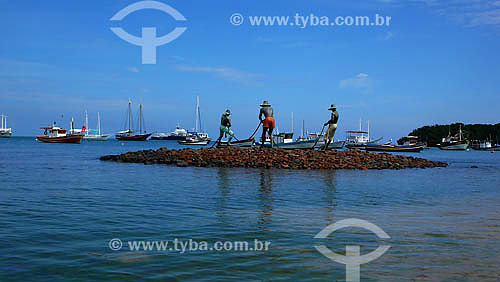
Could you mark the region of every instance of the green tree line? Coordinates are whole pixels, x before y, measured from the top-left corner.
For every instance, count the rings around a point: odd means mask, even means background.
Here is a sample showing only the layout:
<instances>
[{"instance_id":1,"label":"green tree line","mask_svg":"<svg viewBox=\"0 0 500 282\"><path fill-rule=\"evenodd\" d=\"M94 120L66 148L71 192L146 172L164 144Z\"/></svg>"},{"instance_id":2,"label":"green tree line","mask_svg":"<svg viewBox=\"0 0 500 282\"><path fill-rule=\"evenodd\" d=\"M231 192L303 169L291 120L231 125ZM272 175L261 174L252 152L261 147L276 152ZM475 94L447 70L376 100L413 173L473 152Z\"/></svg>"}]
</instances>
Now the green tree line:
<instances>
[{"instance_id":1,"label":"green tree line","mask_svg":"<svg viewBox=\"0 0 500 282\"><path fill-rule=\"evenodd\" d=\"M473 124L453 123L455 124L424 126L416 129L409 133L409 135L418 136L420 141L425 142L430 146L434 146L442 141L442 138L448 136L450 132L452 136L458 134L461 125L464 137L470 140L490 140L494 143L500 143L499 139L500 137L500 123L496 124Z\"/></svg>"}]
</instances>

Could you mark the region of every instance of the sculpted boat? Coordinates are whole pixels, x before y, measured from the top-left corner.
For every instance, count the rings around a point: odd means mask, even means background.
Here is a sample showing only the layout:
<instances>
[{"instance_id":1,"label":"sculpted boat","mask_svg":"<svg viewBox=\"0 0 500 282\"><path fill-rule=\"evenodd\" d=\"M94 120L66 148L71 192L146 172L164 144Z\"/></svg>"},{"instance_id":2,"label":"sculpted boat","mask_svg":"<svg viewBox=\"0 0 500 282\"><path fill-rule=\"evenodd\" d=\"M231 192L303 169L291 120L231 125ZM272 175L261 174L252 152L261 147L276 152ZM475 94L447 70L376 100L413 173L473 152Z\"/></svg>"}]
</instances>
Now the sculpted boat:
<instances>
[{"instance_id":1,"label":"sculpted boat","mask_svg":"<svg viewBox=\"0 0 500 282\"><path fill-rule=\"evenodd\" d=\"M228 143L227 141L222 141L216 146L219 147L225 147L229 146L240 147L252 147L255 141L254 137L249 139L246 139L242 140L234 141L229 144Z\"/></svg>"},{"instance_id":2,"label":"sculpted boat","mask_svg":"<svg viewBox=\"0 0 500 282\"><path fill-rule=\"evenodd\" d=\"M325 145L324 136L324 134L314 133L309 133L307 137L300 137L295 140L297 141L301 141L312 140L317 141L315 140L319 138L315 147L313 148L318 149L323 149ZM342 149L347 141L334 141L329 144L328 149Z\"/></svg>"},{"instance_id":3,"label":"sculpted boat","mask_svg":"<svg viewBox=\"0 0 500 282\"><path fill-rule=\"evenodd\" d=\"M281 133L273 135L273 147L283 149L312 149L316 143L316 139L309 139L297 141L293 141L293 133L289 132L285 133ZM271 147L271 145L269 137L266 137L266 141L264 143L264 147ZM260 143L256 144L260 146Z\"/></svg>"}]
</instances>

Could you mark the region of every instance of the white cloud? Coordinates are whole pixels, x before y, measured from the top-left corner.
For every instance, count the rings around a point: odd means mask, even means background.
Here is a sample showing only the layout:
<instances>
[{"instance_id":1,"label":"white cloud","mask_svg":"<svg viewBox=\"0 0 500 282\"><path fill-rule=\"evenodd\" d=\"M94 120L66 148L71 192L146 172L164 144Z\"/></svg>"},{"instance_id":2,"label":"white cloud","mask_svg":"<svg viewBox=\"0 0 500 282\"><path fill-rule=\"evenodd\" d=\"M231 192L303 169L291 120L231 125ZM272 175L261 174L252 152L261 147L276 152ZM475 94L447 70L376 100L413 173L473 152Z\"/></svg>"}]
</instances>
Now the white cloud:
<instances>
[{"instance_id":1,"label":"white cloud","mask_svg":"<svg viewBox=\"0 0 500 282\"><path fill-rule=\"evenodd\" d=\"M395 37L395 34L393 32L389 31L385 34L384 39L385 40L389 40Z\"/></svg>"},{"instance_id":2,"label":"white cloud","mask_svg":"<svg viewBox=\"0 0 500 282\"><path fill-rule=\"evenodd\" d=\"M370 78L368 74L364 73L361 73L355 76L355 77L342 80L339 83L339 88L345 89L349 88L361 90L365 91L369 91L372 89L373 85L373 79Z\"/></svg>"},{"instance_id":3,"label":"white cloud","mask_svg":"<svg viewBox=\"0 0 500 282\"><path fill-rule=\"evenodd\" d=\"M135 67L128 67L127 70L134 73L138 73L139 71L139 69Z\"/></svg>"},{"instance_id":4,"label":"white cloud","mask_svg":"<svg viewBox=\"0 0 500 282\"><path fill-rule=\"evenodd\" d=\"M264 75L244 71L229 67L220 67L200 66L178 65L176 67L179 71L192 72L208 73L213 75L219 78L231 81L242 83L248 85L254 85L258 84L258 79Z\"/></svg>"}]
</instances>

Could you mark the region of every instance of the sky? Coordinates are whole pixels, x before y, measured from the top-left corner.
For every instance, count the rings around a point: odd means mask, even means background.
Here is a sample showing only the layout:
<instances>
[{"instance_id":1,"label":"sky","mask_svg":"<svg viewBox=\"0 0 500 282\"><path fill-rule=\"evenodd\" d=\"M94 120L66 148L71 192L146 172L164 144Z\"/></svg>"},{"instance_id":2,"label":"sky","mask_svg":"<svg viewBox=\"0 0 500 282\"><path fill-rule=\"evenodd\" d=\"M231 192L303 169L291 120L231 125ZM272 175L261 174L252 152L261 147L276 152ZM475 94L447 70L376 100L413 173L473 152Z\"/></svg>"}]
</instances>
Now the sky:
<instances>
[{"instance_id":1,"label":"sky","mask_svg":"<svg viewBox=\"0 0 500 282\"><path fill-rule=\"evenodd\" d=\"M233 0L213 1L178 0L160 1L169 5L185 17L186 21L177 21L170 15L157 9L145 9L132 12L120 21L109 20L119 11L136 1L123 0L93 1L15 1L1 0L0 23L3 28L0 43L0 111L8 115L9 126L17 136L33 136L41 133L39 128L55 121L68 128L72 116L78 128L84 123L84 112L88 110L90 127L95 128L99 111L104 133L118 132L124 125L128 99L132 99L135 115L139 101L143 103L146 126L149 131L168 132L173 130L177 123L188 129L194 128L196 95L200 96L202 125L212 137L217 137L220 117L227 108L231 109L233 128L238 138L247 138L258 125L259 105L266 99L273 105L278 131L290 131L292 111L294 118L294 132L299 136L303 120L307 131L317 132L330 117L329 104L337 104L340 117L336 138L343 138L345 130L358 129L360 119L370 122L372 136L396 139L421 126L456 122L471 123L499 123L498 107L500 100L500 1L474 0L385 0L237 1ZM288 16L293 18L297 13L302 16L364 16L372 18L377 14L391 17L390 26L251 26L249 16ZM128 43L111 31L110 27L119 27L140 38L142 27L156 27L158 37L167 34L177 27L188 28L177 39L156 48L156 64L142 64L141 47ZM237 12L244 17L241 25L232 25L229 18Z\"/></svg>"}]
</instances>

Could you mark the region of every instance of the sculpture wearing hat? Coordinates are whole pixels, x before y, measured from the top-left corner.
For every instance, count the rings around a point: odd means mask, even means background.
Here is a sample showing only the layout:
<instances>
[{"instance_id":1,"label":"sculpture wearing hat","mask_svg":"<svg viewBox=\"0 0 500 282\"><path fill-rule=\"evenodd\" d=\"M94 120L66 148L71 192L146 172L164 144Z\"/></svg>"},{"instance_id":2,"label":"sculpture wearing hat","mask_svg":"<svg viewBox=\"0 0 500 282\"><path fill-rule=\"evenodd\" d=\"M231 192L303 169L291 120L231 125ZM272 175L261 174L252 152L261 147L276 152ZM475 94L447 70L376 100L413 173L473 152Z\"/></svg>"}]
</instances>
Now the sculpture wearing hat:
<instances>
[{"instance_id":1,"label":"sculpture wearing hat","mask_svg":"<svg viewBox=\"0 0 500 282\"><path fill-rule=\"evenodd\" d=\"M327 150L329 145L333 140L337 127L339 116L338 112L336 110L336 105L332 104L331 105L328 110L332 111L330 120L325 123L324 126L329 125L324 137L325 145L323 149L323 150Z\"/></svg>"},{"instance_id":2,"label":"sculpture wearing hat","mask_svg":"<svg viewBox=\"0 0 500 282\"><path fill-rule=\"evenodd\" d=\"M223 114L221 118L220 130L220 134L219 137L215 143L219 145L220 142L223 137L229 135L230 137L228 140L228 145L230 145L230 142L234 135L233 131L230 129L231 125L231 121L229 117L231 114L231 112L228 108Z\"/></svg>"},{"instance_id":3,"label":"sculpture wearing hat","mask_svg":"<svg viewBox=\"0 0 500 282\"><path fill-rule=\"evenodd\" d=\"M259 106L264 107L271 107L271 106L268 101L265 101Z\"/></svg>"},{"instance_id":4,"label":"sculpture wearing hat","mask_svg":"<svg viewBox=\"0 0 500 282\"><path fill-rule=\"evenodd\" d=\"M275 121L273 116L274 112L272 107L271 106L268 101L264 101L260 106L261 107L259 115L259 119L263 126L263 129L261 139L261 147L265 146L264 145L265 140L266 136L266 131L269 135L269 137L271 141L271 147L273 147L273 143L272 132L275 127Z\"/></svg>"}]
</instances>

